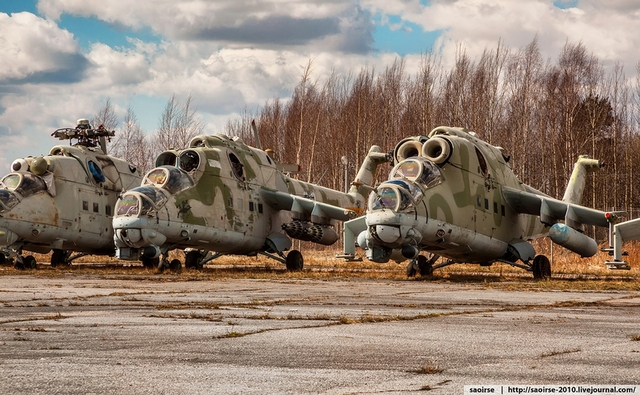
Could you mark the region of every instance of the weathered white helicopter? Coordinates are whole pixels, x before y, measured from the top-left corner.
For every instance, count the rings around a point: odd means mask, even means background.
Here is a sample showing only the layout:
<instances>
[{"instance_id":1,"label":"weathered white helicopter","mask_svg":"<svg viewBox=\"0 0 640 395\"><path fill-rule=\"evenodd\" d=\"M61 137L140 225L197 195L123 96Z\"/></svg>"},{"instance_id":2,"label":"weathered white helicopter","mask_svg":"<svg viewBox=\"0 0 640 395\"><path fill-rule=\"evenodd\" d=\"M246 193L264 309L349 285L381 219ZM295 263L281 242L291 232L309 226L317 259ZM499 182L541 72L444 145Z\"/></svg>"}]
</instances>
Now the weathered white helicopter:
<instances>
[{"instance_id":1,"label":"weathered white helicopter","mask_svg":"<svg viewBox=\"0 0 640 395\"><path fill-rule=\"evenodd\" d=\"M61 140L70 140L71 146L54 146L46 156L17 159L11 165L12 172L3 177L0 182L0 245L4 247L0 260L13 259L17 268L34 268L37 262L32 255L23 256L24 250L42 253L53 251L50 265L68 264L79 256L90 254L114 255L112 219L115 205L120 193L140 183L141 175L140 170L124 161L106 154L106 140L115 134L102 127L92 129L87 119L79 119L76 128L64 128L54 131L52 136Z\"/></svg>"},{"instance_id":2,"label":"weathered white helicopter","mask_svg":"<svg viewBox=\"0 0 640 395\"><path fill-rule=\"evenodd\" d=\"M165 151L156 158L156 167L145 175L141 186L127 191L117 203L113 222L117 255L121 259L142 260L144 265L175 270L182 266L177 258L169 262L167 253L174 248L186 250L185 264L186 268L201 268L203 264L224 254L247 255L262 254L286 264L287 270L301 270L303 266L303 255L296 249L283 254L292 247L291 238L327 245L335 243L340 237L333 228L336 220L343 221L353 218L363 211L377 165L390 159L378 147L373 146L357 175L357 183L346 193L300 181L287 176L265 151L245 145L241 139L217 135L194 137L186 149Z\"/></svg>"},{"instance_id":3,"label":"weathered white helicopter","mask_svg":"<svg viewBox=\"0 0 640 395\"><path fill-rule=\"evenodd\" d=\"M460 128L438 127L427 136L410 137L399 142L394 149L394 165L387 181L381 183L369 197L366 216L345 222L344 235L344 258L355 259L355 243L366 251L367 258L373 262L403 261L410 260L406 274L413 275L418 271L423 275L429 275L435 269L456 263L474 263L485 265L502 262L533 272L535 278L551 277L551 266L548 257L536 253L529 240L548 235L553 242L585 257L594 255L597 251L597 242L583 233L583 223L604 227L610 226L620 213L610 213L580 206L586 174L603 166L600 161L581 156L576 164L568 187L562 200L555 199L521 182L510 168L509 159L501 150L477 138L474 134ZM440 257L447 258L441 264L433 265ZM419 255L423 251L431 256Z\"/></svg>"}]
</instances>

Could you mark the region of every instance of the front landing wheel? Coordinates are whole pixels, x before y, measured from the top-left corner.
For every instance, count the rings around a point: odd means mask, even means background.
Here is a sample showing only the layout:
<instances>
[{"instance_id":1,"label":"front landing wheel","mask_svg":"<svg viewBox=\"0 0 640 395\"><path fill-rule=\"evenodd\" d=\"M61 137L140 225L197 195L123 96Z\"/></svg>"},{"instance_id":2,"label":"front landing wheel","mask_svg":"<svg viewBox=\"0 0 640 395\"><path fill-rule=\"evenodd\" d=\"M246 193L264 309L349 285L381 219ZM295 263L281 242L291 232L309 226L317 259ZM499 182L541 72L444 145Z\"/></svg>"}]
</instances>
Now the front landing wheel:
<instances>
[{"instance_id":1,"label":"front landing wheel","mask_svg":"<svg viewBox=\"0 0 640 395\"><path fill-rule=\"evenodd\" d=\"M418 272L419 270L421 276L429 276L433 275L433 262L425 256L421 255L419 255L416 259L418 268Z\"/></svg>"},{"instance_id":2,"label":"front landing wheel","mask_svg":"<svg viewBox=\"0 0 640 395\"><path fill-rule=\"evenodd\" d=\"M188 252L187 252L185 256L185 268L190 269L194 269L201 270L203 266L200 262L201 262L202 258L202 254L197 250L193 250Z\"/></svg>"},{"instance_id":3,"label":"front landing wheel","mask_svg":"<svg viewBox=\"0 0 640 395\"><path fill-rule=\"evenodd\" d=\"M23 260L25 270L26 269L36 269L37 265L37 263L36 258L31 255L27 255L29 256L24 257L24 262Z\"/></svg>"},{"instance_id":4,"label":"front landing wheel","mask_svg":"<svg viewBox=\"0 0 640 395\"><path fill-rule=\"evenodd\" d=\"M287 254L285 263L288 271L301 271L303 268L303 257L299 250L292 250Z\"/></svg>"},{"instance_id":5,"label":"front landing wheel","mask_svg":"<svg viewBox=\"0 0 640 395\"><path fill-rule=\"evenodd\" d=\"M549 260L546 256L542 255L537 255L533 260L532 266L532 270L534 279L547 279L551 278L551 265Z\"/></svg>"},{"instance_id":6,"label":"front landing wheel","mask_svg":"<svg viewBox=\"0 0 640 395\"><path fill-rule=\"evenodd\" d=\"M52 267L56 267L56 266L64 264L69 264L71 263L66 260L69 258L70 252L58 249L54 249L52 254L51 256L51 260L50 262Z\"/></svg>"},{"instance_id":7,"label":"front landing wheel","mask_svg":"<svg viewBox=\"0 0 640 395\"><path fill-rule=\"evenodd\" d=\"M172 272L177 273L181 272L182 268L182 264L180 260L176 259L174 259L170 261L169 266L169 270Z\"/></svg>"},{"instance_id":8,"label":"front landing wheel","mask_svg":"<svg viewBox=\"0 0 640 395\"><path fill-rule=\"evenodd\" d=\"M144 255L143 254L140 258L140 259L144 267L148 269L153 269L158 267L159 265L159 261L160 261L158 257L154 258L150 258Z\"/></svg>"}]
</instances>

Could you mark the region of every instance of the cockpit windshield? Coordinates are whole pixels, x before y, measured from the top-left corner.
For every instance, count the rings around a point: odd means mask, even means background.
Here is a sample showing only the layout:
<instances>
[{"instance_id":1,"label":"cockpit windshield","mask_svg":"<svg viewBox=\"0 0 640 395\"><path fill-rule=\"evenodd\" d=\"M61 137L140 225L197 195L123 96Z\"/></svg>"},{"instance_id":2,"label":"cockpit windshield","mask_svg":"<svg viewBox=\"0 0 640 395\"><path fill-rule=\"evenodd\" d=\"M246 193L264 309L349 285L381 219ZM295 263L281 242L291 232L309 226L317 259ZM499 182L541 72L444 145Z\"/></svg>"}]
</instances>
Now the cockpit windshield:
<instances>
[{"instance_id":1,"label":"cockpit windshield","mask_svg":"<svg viewBox=\"0 0 640 395\"><path fill-rule=\"evenodd\" d=\"M44 192L48 190L46 184L42 178L31 173L11 173L4 177L0 183L0 187L12 191L19 193L24 198L35 194L39 192Z\"/></svg>"},{"instance_id":2,"label":"cockpit windshield","mask_svg":"<svg viewBox=\"0 0 640 395\"><path fill-rule=\"evenodd\" d=\"M137 192L143 195L152 202L154 206L159 207L163 206L168 199L161 191L156 188L149 186L142 186L131 189L136 192Z\"/></svg>"},{"instance_id":3,"label":"cockpit windshield","mask_svg":"<svg viewBox=\"0 0 640 395\"><path fill-rule=\"evenodd\" d=\"M133 189L129 192L138 192L138 194L134 194L127 192L116 204L116 216L142 216L150 214L154 210L163 206L167 199L161 191L151 186L142 186Z\"/></svg>"},{"instance_id":4,"label":"cockpit windshield","mask_svg":"<svg viewBox=\"0 0 640 395\"><path fill-rule=\"evenodd\" d=\"M5 189L0 189L0 213L2 213L6 211L11 209L13 207L18 203L18 200L15 195L11 192Z\"/></svg>"},{"instance_id":5,"label":"cockpit windshield","mask_svg":"<svg viewBox=\"0 0 640 395\"><path fill-rule=\"evenodd\" d=\"M408 191L405 189L391 183L384 183L379 187L375 193L371 193L369 199L369 210L383 210L387 209L397 212L410 212L414 211L415 207L414 203Z\"/></svg>"},{"instance_id":6,"label":"cockpit windshield","mask_svg":"<svg viewBox=\"0 0 640 395\"><path fill-rule=\"evenodd\" d=\"M145 177L142 184L145 185L153 185L165 189L171 194L175 194L190 187L194 186L194 183L190 176L184 171L176 167L170 166L162 166L151 170Z\"/></svg>"},{"instance_id":7,"label":"cockpit windshield","mask_svg":"<svg viewBox=\"0 0 640 395\"><path fill-rule=\"evenodd\" d=\"M138 198L134 195L125 195L117 202L116 206L116 212L118 216L124 216L137 215L139 211L139 206L140 206Z\"/></svg>"},{"instance_id":8,"label":"cockpit windshield","mask_svg":"<svg viewBox=\"0 0 640 395\"><path fill-rule=\"evenodd\" d=\"M425 158L419 157L412 157L397 164L392 170L389 179L405 179L416 182L426 189L436 186L442 182L442 176L438 166Z\"/></svg>"}]
</instances>

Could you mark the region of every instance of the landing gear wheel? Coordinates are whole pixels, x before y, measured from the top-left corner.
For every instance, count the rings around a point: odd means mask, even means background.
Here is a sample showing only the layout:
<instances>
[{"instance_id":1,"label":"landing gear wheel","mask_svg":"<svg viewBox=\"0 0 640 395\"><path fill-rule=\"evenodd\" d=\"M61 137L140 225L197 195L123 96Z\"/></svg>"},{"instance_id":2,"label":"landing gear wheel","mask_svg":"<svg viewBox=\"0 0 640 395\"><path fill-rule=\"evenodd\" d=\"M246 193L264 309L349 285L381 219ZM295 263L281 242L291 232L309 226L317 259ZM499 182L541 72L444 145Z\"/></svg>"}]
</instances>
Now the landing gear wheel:
<instances>
[{"instance_id":1,"label":"landing gear wheel","mask_svg":"<svg viewBox=\"0 0 640 395\"><path fill-rule=\"evenodd\" d=\"M66 251L58 249L54 249L52 254L51 257L51 266L54 267L58 266L60 264L69 264L71 263L66 261L69 255Z\"/></svg>"},{"instance_id":2,"label":"landing gear wheel","mask_svg":"<svg viewBox=\"0 0 640 395\"><path fill-rule=\"evenodd\" d=\"M182 266L182 265L181 261L177 259L174 259L170 261L169 265L169 269L171 272L175 272L177 273L181 272Z\"/></svg>"},{"instance_id":3,"label":"landing gear wheel","mask_svg":"<svg viewBox=\"0 0 640 395\"><path fill-rule=\"evenodd\" d=\"M426 257L422 255L420 255L416 258L418 269L418 270L421 276L431 276L433 273L433 264L431 260L430 260Z\"/></svg>"},{"instance_id":4,"label":"landing gear wheel","mask_svg":"<svg viewBox=\"0 0 640 395\"><path fill-rule=\"evenodd\" d=\"M303 257L299 250L292 250L287 254L286 259L286 267L288 271L301 271L303 268Z\"/></svg>"},{"instance_id":5,"label":"landing gear wheel","mask_svg":"<svg viewBox=\"0 0 640 395\"><path fill-rule=\"evenodd\" d=\"M6 261L6 257L4 253L0 253L0 264L4 264Z\"/></svg>"},{"instance_id":6,"label":"landing gear wheel","mask_svg":"<svg viewBox=\"0 0 640 395\"><path fill-rule=\"evenodd\" d=\"M414 277L417 273L419 268L418 267L416 263L416 260L411 260L408 264L406 270L407 277Z\"/></svg>"},{"instance_id":7,"label":"landing gear wheel","mask_svg":"<svg viewBox=\"0 0 640 395\"><path fill-rule=\"evenodd\" d=\"M36 259L32 256L30 255L24 258L24 268L27 269L36 269L37 265Z\"/></svg>"},{"instance_id":8,"label":"landing gear wheel","mask_svg":"<svg viewBox=\"0 0 640 395\"><path fill-rule=\"evenodd\" d=\"M549 260L546 256L542 255L537 255L534 259L532 265L532 270L534 279L547 279L551 278L551 265Z\"/></svg>"},{"instance_id":9,"label":"landing gear wheel","mask_svg":"<svg viewBox=\"0 0 640 395\"><path fill-rule=\"evenodd\" d=\"M200 270L202 269L202 265L200 263L201 257L202 259L202 255L199 251L195 250L193 250L188 252L185 256L185 268L190 269L196 269Z\"/></svg>"},{"instance_id":10,"label":"landing gear wheel","mask_svg":"<svg viewBox=\"0 0 640 395\"><path fill-rule=\"evenodd\" d=\"M143 255L140 259L144 267L150 269L157 268L159 264L159 258L150 258L146 256Z\"/></svg>"}]
</instances>

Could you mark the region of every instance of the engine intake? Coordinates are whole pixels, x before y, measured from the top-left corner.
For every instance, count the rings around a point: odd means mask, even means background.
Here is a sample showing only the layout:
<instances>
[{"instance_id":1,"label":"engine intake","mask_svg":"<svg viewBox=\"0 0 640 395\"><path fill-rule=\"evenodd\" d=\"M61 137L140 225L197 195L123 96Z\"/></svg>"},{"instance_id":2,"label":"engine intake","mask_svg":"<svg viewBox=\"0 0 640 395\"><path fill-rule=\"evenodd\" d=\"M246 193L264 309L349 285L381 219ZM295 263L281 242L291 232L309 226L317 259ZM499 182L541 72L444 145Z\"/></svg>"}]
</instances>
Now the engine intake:
<instances>
[{"instance_id":1,"label":"engine intake","mask_svg":"<svg viewBox=\"0 0 640 395\"><path fill-rule=\"evenodd\" d=\"M426 157L429 160L439 165L444 164L450 158L452 153L452 149L450 143L446 139L442 138L431 138L423 145L422 150L422 156Z\"/></svg>"}]
</instances>

